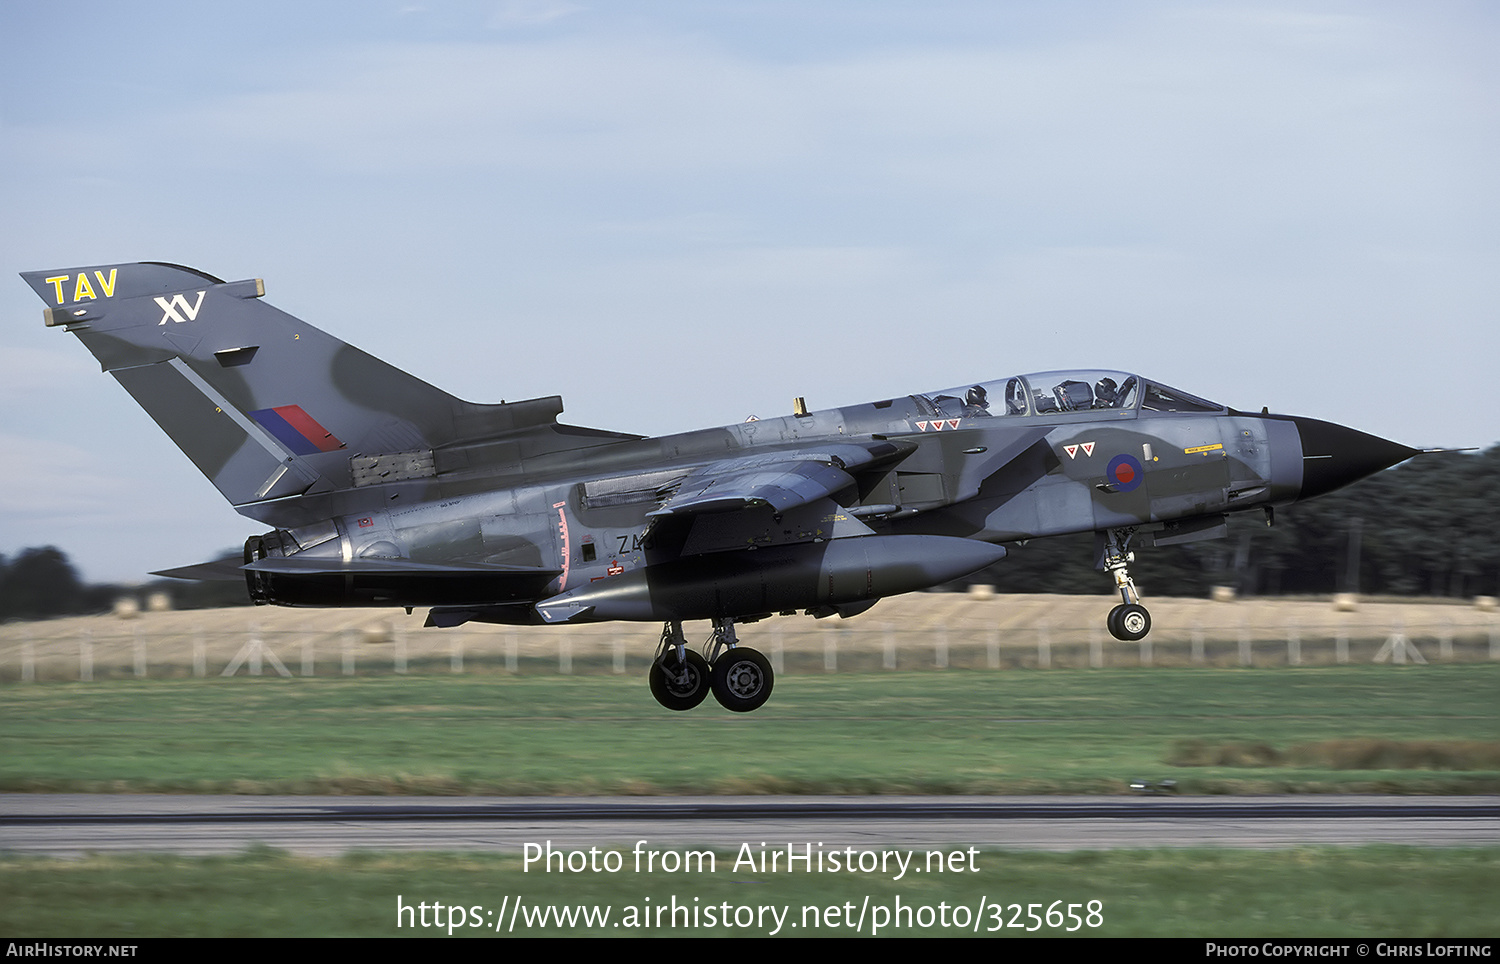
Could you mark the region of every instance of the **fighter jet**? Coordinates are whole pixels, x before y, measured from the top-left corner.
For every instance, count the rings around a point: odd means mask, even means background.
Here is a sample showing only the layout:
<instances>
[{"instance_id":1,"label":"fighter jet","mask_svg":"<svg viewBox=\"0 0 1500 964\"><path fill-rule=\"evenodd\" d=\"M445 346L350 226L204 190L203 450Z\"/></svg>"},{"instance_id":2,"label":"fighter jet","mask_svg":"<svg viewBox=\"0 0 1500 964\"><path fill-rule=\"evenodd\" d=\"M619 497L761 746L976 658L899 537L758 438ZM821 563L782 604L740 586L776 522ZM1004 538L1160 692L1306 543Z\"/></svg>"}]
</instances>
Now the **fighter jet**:
<instances>
[{"instance_id":1,"label":"fighter jet","mask_svg":"<svg viewBox=\"0 0 1500 964\"><path fill-rule=\"evenodd\" d=\"M1174 544L1224 535L1228 513L1272 509L1331 491L1417 454L1416 449L1314 418L1239 411L1132 373L1094 369L1017 375L813 412L798 399L791 414L656 439L562 424L560 396L485 405L460 400L267 304L262 280L227 282L192 268L146 261L23 273L46 305L44 324L73 332L239 512L273 529L246 540L242 565L231 569L258 605L427 607L426 626L650 621L664 624L648 676L654 698L671 710L693 709L710 693L730 711L754 711L774 688L770 662L738 639L737 627L775 615L856 616L886 596L927 589L1003 560L1008 542L1094 531L1097 567L1112 577L1120 598L1105 620L1116 639L1140 640L1152 624L1129 573L1133 546ZM713 628L702 653L688 647L682 623L707 619ZM165 576L212 577L212 565L166 571Z\"/></svg>"}]
</instances>

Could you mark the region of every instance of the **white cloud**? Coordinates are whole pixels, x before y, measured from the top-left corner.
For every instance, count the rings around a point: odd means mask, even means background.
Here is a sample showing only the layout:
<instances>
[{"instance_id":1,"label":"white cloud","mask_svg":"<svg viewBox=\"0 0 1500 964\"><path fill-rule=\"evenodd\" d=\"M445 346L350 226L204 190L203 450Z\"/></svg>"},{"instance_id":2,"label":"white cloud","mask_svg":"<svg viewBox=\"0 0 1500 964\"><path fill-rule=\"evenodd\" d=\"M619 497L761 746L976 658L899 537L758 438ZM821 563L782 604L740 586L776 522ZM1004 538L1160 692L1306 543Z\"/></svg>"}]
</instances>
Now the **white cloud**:
<instances>
[{"instance_id":1,"label":"white cloud","mask_svg":"<svg viewBox=\"0 0 1500 964\"><path fill-rule=\"evenodd\" d=\"M75 520L80 517L104 515L109 509L109 492L118 489L118 480L105 471L93 454L73 444L4 433L0 435L0 448L6 452L6 483L0 490L0 513L18 516Z\"/></svg>"},{"instance_id":2,"label":"white cloud","mask_svg":"<svg viewBox=\"0 0 1500 964\"><path fill-rule=\"evenodd\" d=\"M483 197L528 187L610 207L637 192L647 208L689 192L721 210L734 208L741 191L769 218L884 205L896 220L915 208L944 219L1024 217L1023 232L1068 230L1073 242L1117 241L1098 232L1129 232L1139 237L1300 234L1357 218L1374 230L1409 231L1435 210L1457 213L1492 155L1495 129L1476 131L1461 79L1424 49L1406 45L1380 13L1316 15L1259 7L1193 8L1127 20L1109 37L1089 34L1026 50L983 36L958 46L895 45L799 61L759 58L690 34L566 34L535 41L367 43L341 46L291 65L276 81L162 116L91 125L90 140L137 165L171 164L256 180L332 174L455 179ZM551 16L567 5L537 3L501 8L514 18ZM37 131L30 143L56 142L57 131ZM93 151L62 163L93 164Z\"/></svg>"},{"instance_id":3,"label":"white cloud","mask_svg":"<svg viewBox=\"0 0 1500 964\"><path fill-rule=\"evenodd\" d=\"M825 405L955 383L964 377L1093 364L1130 368L1232 404L1283 407L1426 444L1486 444L1500 435L1490 407L1433 401L1456 385L1487 385L1500 342L1492 317L1500 298L1500 184L1491 171L1500 146L1496 18L1484 6L1312 3L882 6L577 4L453 4L355 25L311 7L296 38L214 31L212 70L178 71L166 55L138 70L124 68L135 49L164 50L143 13L119 19L121 36L77 35L78 73L12 70L10 106L0 114L0 217L18 228L0 239L0 258L17 270L139 256L191 262L223 277L266 277L271 302L468 398L565 393L571 421L656 433L784 410L792 393ZM0 359L1 429L99 446L123 439L99 465L175 465L174 494L204 483L164 440L146 456L135 450L154 429L75 345L70 363L36 322L37 300L15 280L0 295L22 351ZM1370 400L1358 390L1368 384L1421 386L1422 402ZM83 494L51 470L26 482L38 499ZM30 404L62 391L70 404L47 405L48 432L32 431ZM30 449L83 475L102 472L54 450ZM152 512L145 496L113 511ZM102 384L86 405L79 377Z\"/></svg>"},{"instance_id":4,"label":"white cloud","mask_svg":"<svg viewBox=\"0 0 1500 964\"><path fill-rule=\"evenodd\" d=\"M581 12L584 8L580 5L559 0L502 0L496 7L485 25L492 29L507 29L519 27L530 27L554 22Z\"/></svg>"},{"instance_id":5,"label":"white cloud","mask_svg":"<svg viewBox=\"0 0 1500 964\"><path fill-rule=\"evenodd\" d=\"M0 402L19 412L25 406L43 406L50 394L71 383L97 376L99 371L97 364L92 363L88 355L77 350L77 345L66 345L71 351L40 350L22 346L0 346Z\"/></svg>"}]
</instances>

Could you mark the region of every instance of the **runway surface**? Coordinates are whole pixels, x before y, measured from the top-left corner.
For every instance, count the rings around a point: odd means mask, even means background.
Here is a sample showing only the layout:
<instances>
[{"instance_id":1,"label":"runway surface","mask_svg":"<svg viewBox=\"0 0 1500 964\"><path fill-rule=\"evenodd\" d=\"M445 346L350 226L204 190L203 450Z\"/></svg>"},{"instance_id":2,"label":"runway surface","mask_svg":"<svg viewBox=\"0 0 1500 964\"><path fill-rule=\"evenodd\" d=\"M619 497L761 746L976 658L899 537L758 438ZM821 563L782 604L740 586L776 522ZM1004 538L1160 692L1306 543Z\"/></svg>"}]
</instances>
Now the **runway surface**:
<instances>
[{"instance_id":1,"label":"runway surface","mask_svg":"<svg viewBox=\"0 0 1500 964\"><path fill-rule=\"evenodd\" d=\"M113 795L0 795L0 851L68 857L94 852L156 852L196 855L234 853L257 843L305 855L329 856L353 850L390 851L431 850L521 852L525 844L550 842L554 848L631 847L643 840L654 846L736 848L742 843L809 843L861 849L931 846L1050 851L1198 846L1258 848L1383 843L1429 846L1500 846L1500 797L1277 796L1273 797L642 797L620 798L328 797Z\"/></svg>"}]
</instances>

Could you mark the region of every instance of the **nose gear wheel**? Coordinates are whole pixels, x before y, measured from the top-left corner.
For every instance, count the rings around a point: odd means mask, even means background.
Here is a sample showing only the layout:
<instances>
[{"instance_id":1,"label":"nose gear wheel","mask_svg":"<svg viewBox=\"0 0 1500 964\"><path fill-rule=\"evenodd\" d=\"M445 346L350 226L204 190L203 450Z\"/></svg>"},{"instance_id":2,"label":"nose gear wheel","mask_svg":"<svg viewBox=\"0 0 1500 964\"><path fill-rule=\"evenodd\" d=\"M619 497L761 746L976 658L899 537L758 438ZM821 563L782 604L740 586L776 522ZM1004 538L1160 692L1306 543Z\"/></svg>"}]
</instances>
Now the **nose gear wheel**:
<instances>
[{"instance_id":1,"label":"nose gear wheel","mask_svg":"<svg viewBox=\"0 0 1500 964\"><path fill-rule=\"evenodd\" d=\"M1102 567L1112 575L1123 602L1111 610L1105 623L1112 637L1124 641L1138 641L1150 632L1151 622L1149 612L1140 603L1140 598L1126 566L1135 559L1128 547L1135 530L1131 528L1106 530Z\"/></svg>"},{"instance_id":2,"label":"nose gear wheel","mask_svg":"<svg viewBox=\"0 0 1500 964\"><path fill-rule=\"evenodd\" d=\"M1135 641L1144 638L1149 632L1151 624L1149 613L1144 607L1136 604L1123 604L1111 610L1107 619L1107 626L1112 636L1123 641Z\"/></svg>"}]
</instances>

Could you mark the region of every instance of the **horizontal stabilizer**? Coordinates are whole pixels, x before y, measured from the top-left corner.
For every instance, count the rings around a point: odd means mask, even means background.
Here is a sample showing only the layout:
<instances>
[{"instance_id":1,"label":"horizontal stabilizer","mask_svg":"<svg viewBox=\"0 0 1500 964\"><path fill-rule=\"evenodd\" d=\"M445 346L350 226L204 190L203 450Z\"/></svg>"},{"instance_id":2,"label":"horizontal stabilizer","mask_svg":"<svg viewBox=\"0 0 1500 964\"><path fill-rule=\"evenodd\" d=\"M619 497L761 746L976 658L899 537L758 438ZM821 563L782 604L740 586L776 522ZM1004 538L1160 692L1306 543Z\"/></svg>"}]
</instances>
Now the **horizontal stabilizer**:
<instances>
[{"instance_id":1,"label":"horizontal stabilizer","mask_svg":"<svg viewBox=\"0 0 1500 964\"><path fill-rule=\"evenodd\" d=\"M239 582L244 580L244 574L241 568L242 564L239 558L231 558L153 572L149 575L188 580L205 581L228 581Z\"/></svg>"}]
</instances>

